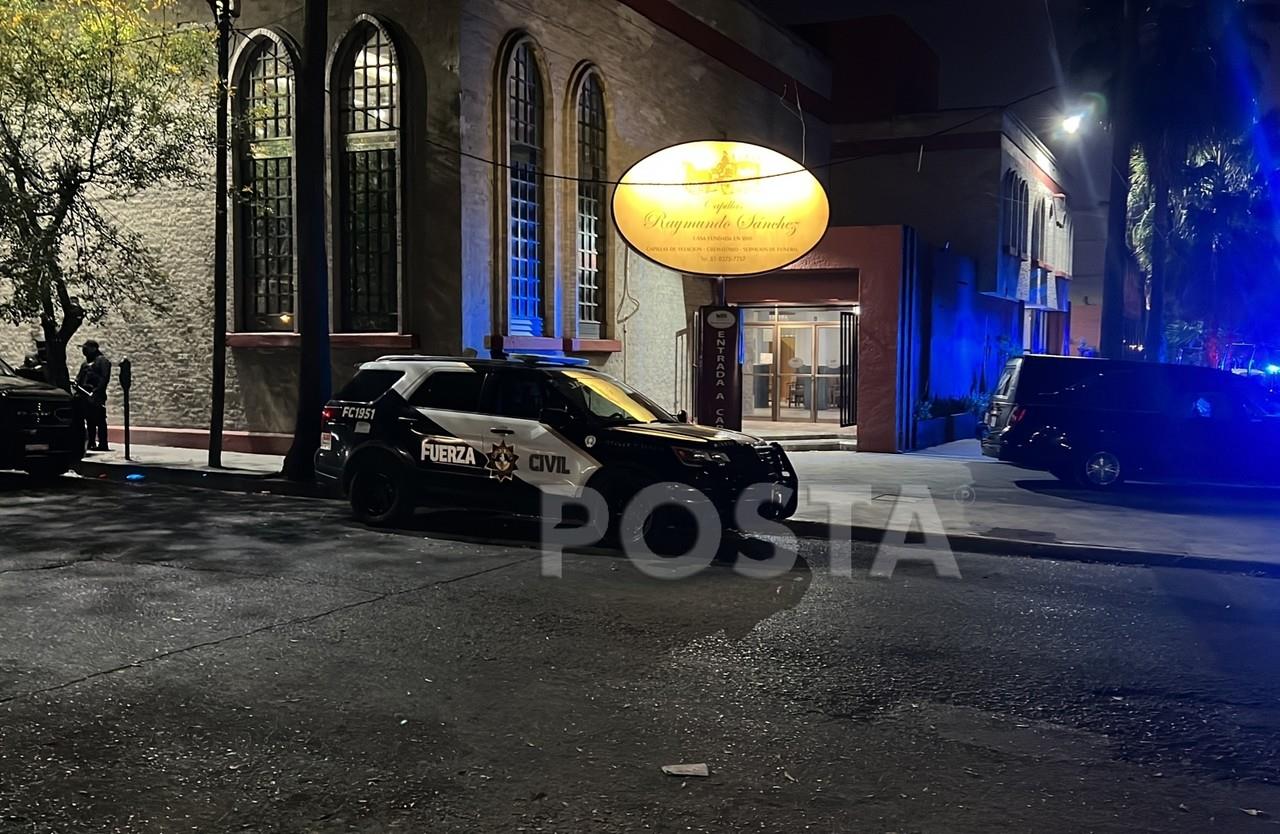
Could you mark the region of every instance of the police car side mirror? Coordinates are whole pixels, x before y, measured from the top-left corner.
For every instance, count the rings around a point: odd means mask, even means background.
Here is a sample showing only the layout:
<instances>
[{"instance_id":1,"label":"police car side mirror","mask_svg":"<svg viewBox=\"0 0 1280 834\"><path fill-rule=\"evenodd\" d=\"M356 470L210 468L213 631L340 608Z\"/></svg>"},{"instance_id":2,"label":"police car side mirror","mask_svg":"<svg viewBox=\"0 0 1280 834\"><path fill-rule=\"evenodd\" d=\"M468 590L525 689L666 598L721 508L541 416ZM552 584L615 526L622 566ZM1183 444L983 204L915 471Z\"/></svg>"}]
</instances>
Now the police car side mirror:
<instances>
[{"instance_id":1,"label":"police car side mirror","mask_svg":"<svg viewBox=\"0 0 1280 834\"><path fill-rule=\"evenodd\" d=\"M562 428L570 424L572 420L572 416L568 408L561 406L546 406L541 413L541 422L554 428Z\"/></svg>"},{"instance_id":2,"label":"police car side mirror","mask_svg":"<svg viewBox=\"0 0 1280 834\"><path fill-rule=\"evenodd\" d=\"M682 423L688 423L689 419L688 411L682 409L675 415L678 421Z\"/></svg>"}]
</instances>

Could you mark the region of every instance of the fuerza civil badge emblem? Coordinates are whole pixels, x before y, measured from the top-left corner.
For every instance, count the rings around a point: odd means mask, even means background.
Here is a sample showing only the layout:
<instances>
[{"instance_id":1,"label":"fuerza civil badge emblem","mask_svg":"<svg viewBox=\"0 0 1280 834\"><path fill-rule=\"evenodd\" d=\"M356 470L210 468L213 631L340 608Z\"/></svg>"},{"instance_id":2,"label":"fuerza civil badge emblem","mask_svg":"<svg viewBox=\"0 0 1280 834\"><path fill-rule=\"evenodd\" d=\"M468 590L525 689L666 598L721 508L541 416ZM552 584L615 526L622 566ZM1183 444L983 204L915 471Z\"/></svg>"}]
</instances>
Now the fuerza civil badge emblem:
<instances>
[{"instance_id":1,"label":"fuerza civil badge emblem","mask_svg":"<svg viewBox=\"0 0 1280 834\"><path fill-rule=\"evenodd\" d=\"M487 454L487 461L484 467L490 472L490 476L500 481L511 481L514 477L514 473L518 469L517 462L519 457L512 446L508 446L505 441L492 445L492 451Z\"/></svg>"}]
</instances>

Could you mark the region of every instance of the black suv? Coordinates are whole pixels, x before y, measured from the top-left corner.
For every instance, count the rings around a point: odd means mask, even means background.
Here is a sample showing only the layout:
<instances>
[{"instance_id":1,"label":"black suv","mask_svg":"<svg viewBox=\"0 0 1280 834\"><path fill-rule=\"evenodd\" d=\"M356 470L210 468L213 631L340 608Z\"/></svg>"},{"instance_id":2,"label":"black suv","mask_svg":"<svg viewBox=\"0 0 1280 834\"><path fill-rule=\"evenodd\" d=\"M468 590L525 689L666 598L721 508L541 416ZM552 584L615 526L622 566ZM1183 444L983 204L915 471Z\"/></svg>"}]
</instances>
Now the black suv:
<instances>
[{"instance_id":1,"label":"black suv","mask_svg":"<svg viewBox=\"0 0 1280 834\"><path fill-rule=\"evenodd\" d=\"M1013 359L1006 365L985 418L984 454L1028 468L1046 470L1062 480L1095 489L1110 489L1129 479L1185 479L1274 483L1280 480L1280 414L1257 381L1208 367L1034 355Z\"/></svg>"},{"instance_id":2,"label":"black suv","mask_svg":"<svg viewBox=\"0 0 1280 834\"><path fill-rule=\"evenodd\" d=\"M0 469L20 469L40 478L52 478L67 471L82 458L84 451L84 436L83 425L72 397L65 391L45 383L21 377L8 365L0 359Z\"/></svg>"},{"instance_id":3,"label":"black suv","mask_svg":"<svg viewBox=\"0 0 1280 834\"><path fill-rule=\"evenodd\" d=\"M387 357L365 364L325 408L321 446L314 461L319 478L345 491L358 518L373 524L389 523L417 506L484 508L517 515L539 515L543 491L574 498L590 487L601 495L615 515L636 492L654 483L673 483L694 488L712 502L725 526L732 526L737 501L748 486L762 483L751 495L765 494L759 513L768 518L787 518L796 510L796 474L782 447L735 432L686 423L624 384L573 359L515 358L504 360L411 356Z\"/></svg>"}]
</instances>

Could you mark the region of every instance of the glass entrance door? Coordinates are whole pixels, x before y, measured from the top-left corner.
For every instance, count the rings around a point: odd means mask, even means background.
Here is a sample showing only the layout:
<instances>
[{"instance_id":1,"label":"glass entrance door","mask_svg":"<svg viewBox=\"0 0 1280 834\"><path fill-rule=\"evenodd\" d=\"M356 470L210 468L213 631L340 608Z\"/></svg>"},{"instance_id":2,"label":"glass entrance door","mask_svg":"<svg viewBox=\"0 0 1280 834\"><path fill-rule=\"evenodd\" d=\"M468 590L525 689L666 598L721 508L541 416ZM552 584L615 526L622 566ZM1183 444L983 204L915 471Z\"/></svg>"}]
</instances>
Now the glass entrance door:
<instances>
[{"instance_id":1,"label":"glass entrance door","mask_svg":"<svg viewBox=\"0 0 1280 834\"><path fill-rule=\"evenodd\" d=\"M840 312L849 312L851 308L753 308L745 310L743 412L744 419L798 422L839 422L843 363L841 357Z\"/></svg>"}]
</instances>

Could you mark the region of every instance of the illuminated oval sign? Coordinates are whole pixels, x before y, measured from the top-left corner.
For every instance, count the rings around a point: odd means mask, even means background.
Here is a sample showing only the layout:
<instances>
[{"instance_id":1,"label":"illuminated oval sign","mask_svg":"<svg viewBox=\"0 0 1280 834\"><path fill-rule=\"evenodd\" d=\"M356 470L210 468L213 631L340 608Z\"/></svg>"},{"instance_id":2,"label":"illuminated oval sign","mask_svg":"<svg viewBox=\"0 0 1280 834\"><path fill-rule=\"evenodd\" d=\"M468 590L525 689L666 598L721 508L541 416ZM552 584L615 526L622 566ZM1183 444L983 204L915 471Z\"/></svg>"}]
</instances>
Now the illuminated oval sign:
<instances>
[{"instance_id":1,"label":"illuminated oval sign","mask_svg":"<svg viewBox=\"0 0 1280 834\"><path fill-rule=\"evenodd\" d=\"M667 147L639 161L624 174L613 195L614 222L624 239L642 255L664 266L689 274L720 276L750 275L776 270L797 260L813 249L827 231L830 211L827 196L820 182L799 163L767 147L731 141L699 141Z\"/></svg>"}]
</instances>

